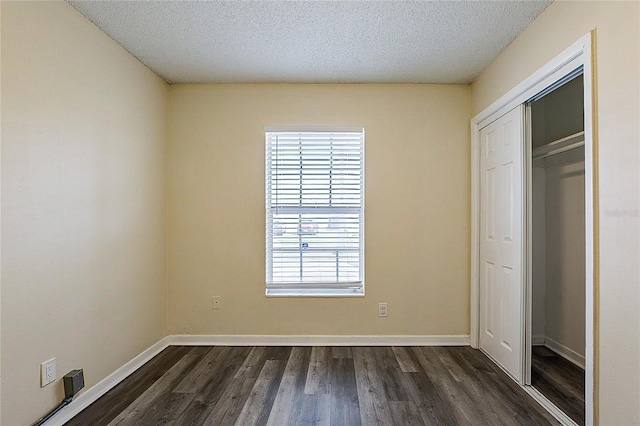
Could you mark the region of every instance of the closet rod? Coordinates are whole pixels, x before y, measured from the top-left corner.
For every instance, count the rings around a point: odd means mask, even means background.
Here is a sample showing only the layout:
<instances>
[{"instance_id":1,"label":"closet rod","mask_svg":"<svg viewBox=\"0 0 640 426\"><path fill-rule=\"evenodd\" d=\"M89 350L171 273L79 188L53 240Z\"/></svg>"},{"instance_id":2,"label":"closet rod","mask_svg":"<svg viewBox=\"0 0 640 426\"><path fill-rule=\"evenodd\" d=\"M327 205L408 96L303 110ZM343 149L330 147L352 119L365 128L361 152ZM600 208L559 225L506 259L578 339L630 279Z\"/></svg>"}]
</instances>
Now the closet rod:
<instances>
[{"instance_id":1,"label":"closet rod","mask_svg":"<svg viewBox=\"0 0 640 426\"><path fill-rule=\"evenodd\" d=\"M582 131L549 143L537 148L533 149L532 153L533 155L532 159L535 160L558 154L584 146L584 131Z\"/></svg>"}]
</instances>

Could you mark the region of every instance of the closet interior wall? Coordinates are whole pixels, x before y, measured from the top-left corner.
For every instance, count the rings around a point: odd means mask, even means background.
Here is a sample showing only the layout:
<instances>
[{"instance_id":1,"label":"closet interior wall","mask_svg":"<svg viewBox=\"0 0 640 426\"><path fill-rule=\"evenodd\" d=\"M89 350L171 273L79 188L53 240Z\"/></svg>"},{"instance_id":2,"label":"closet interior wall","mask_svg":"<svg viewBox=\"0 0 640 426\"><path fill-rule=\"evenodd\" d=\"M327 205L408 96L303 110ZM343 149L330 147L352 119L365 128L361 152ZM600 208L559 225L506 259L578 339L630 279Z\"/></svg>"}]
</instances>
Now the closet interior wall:
<instances>
[{"instance_id":1,"label":"closet interior wall","mask_svg":"<svg viewBox=\"0 0 640 426\"><path fill-rule=\"evenodd\" d=\"M532 249L533 260L532 271L533 287L532 312L532 344L546 346L584 368L585 341L585 201L584 148L580 147L532 161ZM583 131L583 77L579 76L540 99L531 103L532 137L532 148L535 156L535 150L552 142Z\"/></svg>"}]
</instances>

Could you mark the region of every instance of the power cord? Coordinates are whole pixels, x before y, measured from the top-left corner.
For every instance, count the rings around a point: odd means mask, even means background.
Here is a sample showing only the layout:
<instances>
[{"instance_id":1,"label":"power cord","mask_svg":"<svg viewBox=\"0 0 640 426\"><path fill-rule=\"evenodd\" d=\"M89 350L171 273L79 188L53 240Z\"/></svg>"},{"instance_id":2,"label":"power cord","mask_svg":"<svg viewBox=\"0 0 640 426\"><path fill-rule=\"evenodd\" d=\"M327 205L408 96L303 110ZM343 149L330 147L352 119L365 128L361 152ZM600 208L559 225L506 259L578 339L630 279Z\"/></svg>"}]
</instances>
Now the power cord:
<instances>
[{"instance_id":1,"label":"power cord","mask_svg":"<svg viewBox=\"0 0 640 426\"><path fill-rule=\"evenodd\" d=\"M73 397L74 396L68 396L56 407L53 410L33 424L33 426L41 426L58 412L72 401Z\"/></svg>"}]
</instances>

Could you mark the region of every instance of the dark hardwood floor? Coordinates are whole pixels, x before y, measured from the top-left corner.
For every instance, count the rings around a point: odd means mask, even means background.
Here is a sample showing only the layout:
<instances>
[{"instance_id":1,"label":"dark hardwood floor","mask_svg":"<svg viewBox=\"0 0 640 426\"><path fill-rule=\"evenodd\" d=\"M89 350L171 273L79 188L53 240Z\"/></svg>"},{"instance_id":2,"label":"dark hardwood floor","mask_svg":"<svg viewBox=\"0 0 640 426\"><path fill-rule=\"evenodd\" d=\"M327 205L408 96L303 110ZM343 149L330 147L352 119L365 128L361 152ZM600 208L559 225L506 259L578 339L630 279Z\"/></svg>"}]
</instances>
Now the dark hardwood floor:
<instances>
[{"instance_id":1,"label":"dark hardwood floor","mask_svg":"<svg viewBox=\"0 0 640 426\"><path fill-rule=\"evenodd\" d=\"M532 351L532 385L579 425L585 425L585 375L583 370L544 346L533 346Z\"/></svg>"},{"instance_id":2,"label":"dark hardwood floor","mask_svg":"<svg viewBox=\"0 0 640 426\"><path fill-rule=\"evenodd\" d=\"M66 425L277 425L545 425L558 423L514 382L480 352L468 347L193 347L173 346L166 349L71 420Z\"/></svg>"}]
</instances>

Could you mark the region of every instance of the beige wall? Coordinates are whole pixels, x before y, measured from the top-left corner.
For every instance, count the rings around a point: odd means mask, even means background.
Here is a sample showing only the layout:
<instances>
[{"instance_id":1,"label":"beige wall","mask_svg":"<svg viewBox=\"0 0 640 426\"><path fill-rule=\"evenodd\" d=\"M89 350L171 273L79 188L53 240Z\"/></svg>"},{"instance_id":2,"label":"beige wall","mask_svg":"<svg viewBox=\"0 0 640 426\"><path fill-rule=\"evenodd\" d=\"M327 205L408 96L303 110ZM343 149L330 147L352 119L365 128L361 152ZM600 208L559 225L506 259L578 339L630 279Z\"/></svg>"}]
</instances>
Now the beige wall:
<instances>
[{"instance_id":1,"label":"beige wall","mask_svg":"<svg viewBox=\"0 0 640 426\"><path fill-rule=\"evenodd\" d=\"M180 85L170 87L169 110L169 333L205 334L352 335L469 335L469 119L470 91L468 86L398 85ZM365 287L365 298L265 298L264 127L269 125L364 126L366 134ZM223 296L223 310L212 312L210 296ZM381 319L377 316L377 302L389 303L389 316Z\"/></svg>"},{"instance_id":2,"label":"beige wall","mask_svg":"<svg viewBox=\"0 0 640 426\"><path fill-rule=\"evenodd\" d=\"M547 166L545 170L546 246L545 273L546 271L545 336L583 356L585 355L585 200L584 192L585 184L585 169L583 149L546 158Z\"/></svg>"},{"instance_id":3,"label":"beige wall","mask_svg":"<svg viewBox=\"0 0 640 426\"><path fill-rule=\"evenodd\" d=\"M596 112L598 153L599 221L597 236L599 240L599 320L599 358L598 362L599 388L599 418L602 425L628 425L640 423L640 335L640 268L639 219L638 215L640 191L638 185L640 125L639 115L640 97L640 2L572 2L556 1L543 12L492 64L472 86L472 110L475 115L590 30L595 29L597 111Z\"/></svg>"},{"instance_id":4,"label":"beige wall","mask_svg":"<svg viewBox=\"0 0 640 426\"><path fill-rule=\"evenodd\" d=\"M532 268L532 337L534 346L544 340L545 335L546 305L546 212L545 200L546 186L545 181L546 173L544 167L544 160L533 161L532 174Z\"/></svg>"},{"instance_id":5,"label":"beige wall","mask_svg":"<svg viewBox=\"0 0 640 426\"><path fill-rule=\"evenodd\" d=\"M95 384L166 334L165 152L167 89L163 82L64 2L2 2L2 345L2 425L30 424L63 400L62 376L73 368L84 368L87 388ZM56 356L58 381L44 388L39 387L39 363Z\"/></svg>"}]
</instances>

